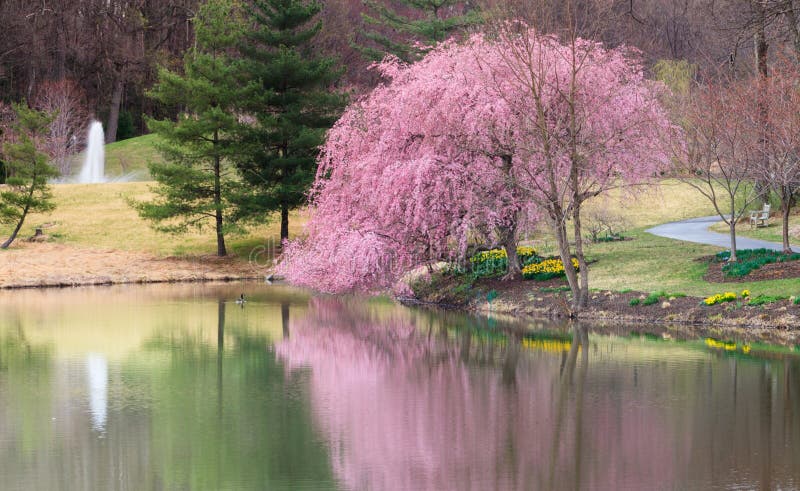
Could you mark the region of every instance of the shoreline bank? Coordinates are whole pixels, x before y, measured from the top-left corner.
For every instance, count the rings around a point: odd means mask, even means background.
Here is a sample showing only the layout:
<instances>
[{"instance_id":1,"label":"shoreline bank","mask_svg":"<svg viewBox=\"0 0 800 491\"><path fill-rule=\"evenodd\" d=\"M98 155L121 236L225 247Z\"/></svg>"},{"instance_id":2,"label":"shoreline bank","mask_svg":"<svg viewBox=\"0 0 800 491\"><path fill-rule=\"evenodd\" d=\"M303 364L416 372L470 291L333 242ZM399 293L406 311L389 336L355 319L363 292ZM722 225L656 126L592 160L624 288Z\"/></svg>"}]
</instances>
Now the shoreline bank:
<instances>
[{"instance_id":1,"label":"shoreline bank","mask_svg":"<svg viewBox=\"0 0 800 491\"><path fill-rule=\"evenodd\" d=\"M146 253L105 249L96 249L70 246L53 243L36 244L22 243L11 249L0 252L0 289L49 288L128 284L253 280L263 278L265 273L260 267L234 256L221 258L216 256L160 257Z\"/></svg>"},{"instance_id":2,"label":"shoreline bank","mask_svg":"<svg viewBox=\"0 0 800 491\"><path fill-rule=\"evenodd\" d=\"M744 338L756 341L778 342L785 345L800 345L800 306L786 299L754 306L731 286L731 291L738 295L735 301L706 305L703 298L665 293L647 305L643 304L651 294L631 291L619 292L604 290L592 291L589 307L573 314L569 308L568 290L563 279L544 282L487 280L477 282L467 295L455 296L452 285L439 285L439 289L429 295L398 299L402 304L449 309L484 315L502 315L529 322L544 321L589 323L598 326L652 326L665 332L676 331Z\"/></svg>"}]
</instances>

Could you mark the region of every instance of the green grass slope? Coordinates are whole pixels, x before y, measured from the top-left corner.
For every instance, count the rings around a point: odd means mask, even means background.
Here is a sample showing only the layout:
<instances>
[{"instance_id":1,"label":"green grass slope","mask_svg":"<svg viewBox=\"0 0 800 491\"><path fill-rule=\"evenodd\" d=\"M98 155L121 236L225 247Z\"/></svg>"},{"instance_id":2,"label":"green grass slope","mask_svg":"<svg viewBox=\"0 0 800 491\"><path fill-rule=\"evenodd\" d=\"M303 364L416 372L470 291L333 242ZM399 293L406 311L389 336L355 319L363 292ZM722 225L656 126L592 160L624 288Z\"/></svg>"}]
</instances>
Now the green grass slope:
<instances>
[{"instance_id":1,"label":"green grass slope","mask_svg":"<svg viewBox=\"0 0 800 491\"><path fill-rule=\"evenodd\" d=\"M153 162L163 162L163 158L156 148L158 136L149 134L112 143L105 146L105 155L106 159L105 168L106 175L112 179L123 176L130 175L135 180L149 180L148 163ZM84 152L74 155L72 166L72 174L77 175L80 171L84 158Z\"/></svg>"}]
</instances>

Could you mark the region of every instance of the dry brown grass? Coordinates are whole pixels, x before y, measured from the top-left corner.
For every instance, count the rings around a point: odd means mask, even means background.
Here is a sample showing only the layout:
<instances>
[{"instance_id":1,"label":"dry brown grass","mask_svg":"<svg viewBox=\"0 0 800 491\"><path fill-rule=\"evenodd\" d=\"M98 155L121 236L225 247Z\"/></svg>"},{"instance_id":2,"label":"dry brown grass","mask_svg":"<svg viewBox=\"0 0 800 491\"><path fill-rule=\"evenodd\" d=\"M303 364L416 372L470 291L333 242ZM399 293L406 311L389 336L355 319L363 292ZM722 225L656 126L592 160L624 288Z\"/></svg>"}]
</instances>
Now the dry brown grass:
<instances>
[{"instance_id":1,"label":"dry brown grass","mask_svg":"<svg viewBox=\"0 0 800 491\"><path fill-rule=\"evenodd\" d=\"M29 216L18 239L8 251L0 250L0 288L19 286L53 286L62 285L210 280L262 277L271 268L271 245L278 244L279 228L275 221L253 228L246 235L226 237L230 257L221 259L213 255L216 250L215 235L211 229L174 236L157 232L127 204L130 199L142 200L151 197L149 189L152 183L133 182L100 184L66 184L53 186L56 209L50 214ZM30 243L25 240L40 225L51 240L47 243ZM291 233L298 233L305 221L301 213L291 215ZM0 238L10 233L10 226L0 227Z\"/></svg>"},{"instance_id":2,"label":"dry brown grass","mask_svg":"<svg viewBox=\"0 0 800 491\"><path fill-rule=\"evenodd\" d=\"M128 204L129 199L144 200L153 196L149 190L153 183L141 182L88 184L65 184L53 186L56 208L53 212L45 215L30 215L19 238L30 237L37 226L45 226L45 233L59 243L96 248L143 252L158 256L194 256L214 253L216 249L215 235L211 229L179 235L173 235L156 232ZM267 243L277 243L279 234L278 224L274 219L269 224L252 228L246 235L226 237L231 253L246 259L254 248ZM300 233L304 219L301 213L295 213L290 217L291 233ZM5 237L11 228L0 226L0 237Z\"/></svg>"},{"instance_id":3,"label":"dry brown grass","mask_svg":"<svg viewBox=\"0 0 800 491\"><path fill-rule=\"evenodd\" d=\"M649 227L669 222L715 214L715 210L709 201L696 190L686 183L672 179L661 180L657 185L622 191L618 190L597 198L587 203L587 211L600 207L609 209L623 218L633 228Z\"/></svg>"},{"instance_id":4,"label":"dry brown grass","mask_svg":"<svg viewBox=\"0 0 800 491\"><path fill-rule=\"evenodd\" d=\"M219 258L215 256L206 256L191 258L160 258L147 253L83 247L61 244L20 242L16 247L0 254L0 288L132 283L221 280L263 277L264 270L256 265L233 258Z\"/></svg>"}]
</instances>

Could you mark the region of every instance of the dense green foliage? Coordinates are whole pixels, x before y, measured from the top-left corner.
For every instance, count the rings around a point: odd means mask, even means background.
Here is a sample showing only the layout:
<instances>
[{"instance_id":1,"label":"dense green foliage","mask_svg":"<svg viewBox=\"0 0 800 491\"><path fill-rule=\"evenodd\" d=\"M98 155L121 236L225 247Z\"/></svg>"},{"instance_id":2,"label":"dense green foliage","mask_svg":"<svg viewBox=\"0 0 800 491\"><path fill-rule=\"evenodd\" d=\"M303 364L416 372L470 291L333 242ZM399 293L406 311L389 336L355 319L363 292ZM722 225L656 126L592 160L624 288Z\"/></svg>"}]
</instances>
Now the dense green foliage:
<instances>
[{"instance_id":1,"label":"dense green foliage","mask_svg":"<svg viewBox=\"0 0 800 491\"><path fill-rule=\"evenodd\" d=\"M322 144L326 130L332 126L344 105L344 97L330 89L341 73L335 59L315 56L310 44L322 27L318 16L322 5L315 1L293 0L256 0L250 11L251 21L255 27L247 31L241 47L244 70L252 83L245 104L245 110L255 118L255 122L243 128L242 147L246 155L239 165L243 179L252 186L254 193L242 208L242 214L249 218L265 219L274 211L281 211L281 239L288 238L288 211L305 203L308 190L316 174L318 149Z\"/></svg>"},{"instance_id":2,"label":"dense green foliage","mask_svg":"<svg viewBox=\"0 0 800 491\"><path fill-rule=\"evenodd\" d=\"M0 248L8 248L16 238L28 214L47 212L54 208L48 183L49 179L58 176L58 171L50 165L48 156L41 151L43 138L48 132L52 116L29 108L25 102L13 105L16 115L14 129L17 139L16 143L7 143L3 149L6 160L6 186L0 193L0 223L14 225L13 231Z\"/></svg>"},{"instance_id":3,"label":"dense green foliage","mask_svg":"<svg viewBox=\"0 0 800 491\"><path fill-rule=\"evenodd\" d=\"M750 299L749 298L748 305L755 306L764 305L773 303L784 300L788 297L784 296L763 295L758 296Z\"/></svg>"},{"instance_id":4,"label":"dense green foliage","mask_svg":"<svg viewBox=\"0 0 800 491\"><path fill-rule=\"evenodd\" d=\"M775 263L800 260L800 254L796 253L792 254L784 254L784 252L767 249L753 249L737 251L738 262L733 262L723 265L722 270L726 276L733 277L743 277L758 269L764 265ZM730 256L729 250L716 254L716 261L720 262L727 261Z\"/></svg>"},{"instance_id":5,"label":"dense green foliage","mask_svg":"<svg viewBox=\"0 0 800 491\"><path fill-rule=\"evenodd\" d=\"M150 175L159 183L154 189L156 200L135 204L141 216L154 222L158 230L169 232L184 232L190 227L200 228L212 223L217 235L217 255L226 256L225 233L235 226L236 204L240 200L241 186L230 163L237 154L236 137L240 125L236 111L243 95L240 69L237 62L228 53L241 37L244 23L235 0L211 0L202 6L195 20L197 46L186 54L183 75L161 68L158 82L149 95L164 105L184 108L177 121L149 119L148 125L160 138L159 147L167 162L149 164Z\"/></svg>"},{"instance_id":6,"label":"dense green foliage","mask_svg":"<svg viewBox=\"0 0 800 491\"><path fill-rule=\"evenodd\" d=\"M393 55L405 62L412 62L418 59L427 51L426 47L445 40L453 33L480 22L481 18L477 10L471 9L460 15L447 15L461 3L456 0L402 0L398 3L406 10L410 10L415 13L407 16L399 9L374 0L365 0L365 4L373 13L361 15L366 25L373 26L372 30L363 33L365 38L370 41L368 45L356 46L365 57L374 61L379 61L389 54ZM397 33L405 37L405 41L397 38ZM391 36L385 32L392 32Z\"/></svg>"},{"instance_id":7,"label":"dense green foliage","mask_svg":"<svg viewBox=\"0 0 800 491\"><path fill-rule=\"evenodd\" d=\"M133 116L131 112L124 110L120 112L117 131L116 140L119 141L131 138L136 135L136 130L134 124Z\"/></svg>"}]
</instances>

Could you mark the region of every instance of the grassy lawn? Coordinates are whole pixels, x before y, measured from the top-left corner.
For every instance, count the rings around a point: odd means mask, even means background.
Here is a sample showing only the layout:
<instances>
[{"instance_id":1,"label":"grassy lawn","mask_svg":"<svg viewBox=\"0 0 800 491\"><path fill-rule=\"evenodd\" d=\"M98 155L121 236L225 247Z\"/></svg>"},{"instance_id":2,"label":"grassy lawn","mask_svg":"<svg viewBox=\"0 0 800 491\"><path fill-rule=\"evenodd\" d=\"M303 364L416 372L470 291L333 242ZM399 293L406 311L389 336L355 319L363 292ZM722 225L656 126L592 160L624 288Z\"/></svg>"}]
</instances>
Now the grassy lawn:
<instances>
[{"instance_id":1,"label":"grassy lawn","mask_svg":"<svg viewBox=\"0 0 800 491\"><path fill-rule=\"evenodd\" d=\"M597 260L590 266L590 284L593 288L619 290L630 289L647 292L665 290L670 293L705 296L726 291L751 290L753 294L782 295L800 294L800 283L797 279L742 283L712 284L702 280L707 265L695 259L718 252L720 248L681 242L653 236L643 231L647 228L661 223L714 214L710 204L688 185L675 181L665 180L657 188L633 195L617 193L590 203L589 208L604 208L624 218L628 225L625 235L633 240L586 245L589 260ZM50 225L45 231L59 242L86 247L140 251L162 256L183 256L213 254L215 250L215 238L211 230L176 236L155 232L127 203L128 199L148 199L150 182L130 182L87 185L65 184L53 186L57 209L47 216L35 215L30 216L20 238L31 236L35 226ZM228 246L233 253L245 260L254 252L260 261L269 261L261 252L265 245L277 243L279 229L277 220L272 220L269 224L253 228L246 235L228 237ZM555 241L546 232L533 236L533 244L545 254L555 254ZM290 220L292 234L300 233L305 219L303 212L295 212ZM753 231L765 238L769 232L780 234L779 226ZM10 226L0 226L0 238L8 233ZM138 142L119 142L135 149L140 138Z\"/></svg>"},{"instance_id":2,"label":"grassy lawn","mask_svg":"<svg viewBox=\"0 0 800 491\"><path fill-rule=\"evenodd\" d=\"M586 210L590 211L600 208L608 209L625 219L631 228L645 228L669 222L716 214L713 205L696 190L687 184L677 180L664 179L657 186L632 191L615 191L606 196L599 197L587 203Z\"/></svg>"},{"instance_id":3,"label":"grassy lawn","mask_svg":"<svg viewBox=\"0 0 800 491\"><path fill-rule=\"evenodd\" d=\"M752 228L749 224L748 217L745 217L745 221L737 226L737 236L742 236L779 243L782 243L782 230L781 215L771 217L768 227ZM795 210L790 217L789 233L790 237L790 243L794 246L800 246L800 214ZM715 225L710 229L722 233L728 233L728 227L724 223Z\"/></svg>"},{"instance_id":4,"label":"grassy lawn","mask_svg":"<svg viewBox=\"0 0 800 491\"><path fill-rule=\"evenodd\" d=\"M48 215L30 215L20 235L20 240L31 236L35 227L46 225L46 233L61 243L89 247L146 252L160 256L182 256L212 254L216 251L216 240L212 230L197 231L177 236L155 232L128 204L129 199L144 200L151 196L149 189L153 182L129 182L125 183L85 184L61 184L52 186L57 210ZM147 164L164 160L155 147L159 137L150 134L105 145L106 175L113 177L136 173L136 179L148 179ZM279 224L274 220L266 225L254 227L244 235L228 235L226 241L229 251L246 260L254 250L259 254L266 244L278 244ZM305 220L301 214L295 213L290 219L291 233L298 233ZM73 163L74 173L80 172L84 154L77 154ZM0 225L0 237L6 237L12 227ZM269 260L260 255L259 260Z\"/></svg>"},{"instance_id":5,"label":"grassy lawn","mask_svg":"<svg viewBox=\"0 0 800 491\"><path fill-rule=\"evenodd\" d=\"M147 164L151 162L162 162L163 158L154 145L158 142L158 137L153 134L149 134L116 142L105 146L106 161L105 165L106 175L112 178L132 174L136 180L149 180ZM74 156L72 163L72 174L77 175L80 171L85 154L81 153Z\"/></svg>"},{"instance_id":6,"label":"grassy lawn","mask_svg":"<svg viewBox=\"0 0 800 491\"><path fill-rule=\"evenodd\" d=\"M707 296L728 291L739 292L745 289L750 289L753 295L800 295L800 281L794 279L718 284L706 282L702 278L706 271L706 263L695 260L700 257L714 254L722 249L716 247L677 241L654 236L639 229L629 231L629 236L635 240L628 241L592 244L587 253L588 258L598 261L590 266L590 284L592 288L616 290L630 289L645 292L664 291L696 296Z\"/></svg>"},{"instance_id":7,"label":"grassy lawn","mask_svg":"<svg viewBox=\"0 0 800 491\"><path fill-rule=\"evenodd\" d=\"M723 284L708 283L702 278L706 271L706 264L695 259L720 252L721 248L657 237L645 232L647 228L663 223L702 216L714 215L715 211L710 203L687 184L672 180L664 180L657 188L631 196L619 193L593 201L588 208L603 207L624 218L630 227L623 235L634 240L587 245L587 258L598 261L590 266L590 287L598 289L623 290L627 289L649 292L665 290L669 293L680 293L697 296L708 296L726 291L739 291L749 288L753 295L787 295L800 294L800 283L797 279ZM555 254L555 241L546 234L535 238L534 244L546 254Z\"/></svg>"},{"instance_id":8,"label":"grassy lawn","mask_svg":"<svg viewBox=\"0 0 800 491\"><path fill-rule=\"evenodd\" d=\"M47 215L30 215L19 237L23 239L32 235L34 227L51 224L44 232L54 237L59 242L83 246L147 252L161 256L175 256L213 254L216 250L215 236L211 229L178 236L156 232L128 205L127 199L147 199L150 195L149 187L154 183L144 182L88 184L60 184L52 187L56 204L56 210ZM273 242L278 243L279 223L273 219L269 224L253 228L247 235L226 237L228 248L238 256L246 259L254 248ZM299 233L304 219L300 214L296 213L290 217L290 232ZM0 237L5 237L10 232L11 226L0 226Z\"/></svg>"},{"instance_id":9,"label":"grassy lawn","mask_svg":"<svg viewBox=\"0 0 800 491\"><path fill-rule=\"evenodd\" d=\"M111 176L124 175L133 172L141 172L144 179L149 178L147 164L151 162L162 162L163 158L154 145L158 142L158 137L153 134L123 140L105 146L106 164L106 173Z\"/></svg>"}]
</instances>

